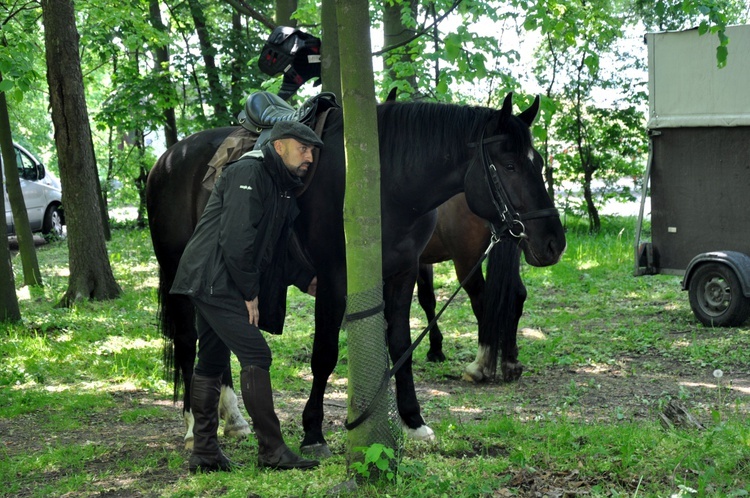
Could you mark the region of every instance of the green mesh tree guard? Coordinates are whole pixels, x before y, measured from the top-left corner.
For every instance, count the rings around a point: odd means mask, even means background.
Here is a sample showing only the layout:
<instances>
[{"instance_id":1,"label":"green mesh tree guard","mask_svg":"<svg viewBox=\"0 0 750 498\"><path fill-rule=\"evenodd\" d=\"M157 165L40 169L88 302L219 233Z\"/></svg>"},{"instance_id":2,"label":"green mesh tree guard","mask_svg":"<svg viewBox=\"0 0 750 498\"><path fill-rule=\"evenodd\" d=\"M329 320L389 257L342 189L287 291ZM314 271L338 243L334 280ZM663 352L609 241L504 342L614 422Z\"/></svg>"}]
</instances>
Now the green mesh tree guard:
<instances>
[{"instance_id":1,"label":"green mesh tree guard","mask_svg":"<svg viewBox=\"0 0 750 498\"><path fill-rule=\"evenodd\" d=\"M348 357L348 424L357 425L350 428L349 436L352 447L368 447L377 442L394 450L399 460L403 444L401 424L395 400L393 385L389 376L390 365L386 341L386 324L382 309L372 311L383 303L382 285L363 292L349 295L347 303L347 319L344 325L347 335ZM362 454L357 452L350 455L350 459L356 459ZM365 317L357 317L358 313Z\"/></svg>"}]
</instances>

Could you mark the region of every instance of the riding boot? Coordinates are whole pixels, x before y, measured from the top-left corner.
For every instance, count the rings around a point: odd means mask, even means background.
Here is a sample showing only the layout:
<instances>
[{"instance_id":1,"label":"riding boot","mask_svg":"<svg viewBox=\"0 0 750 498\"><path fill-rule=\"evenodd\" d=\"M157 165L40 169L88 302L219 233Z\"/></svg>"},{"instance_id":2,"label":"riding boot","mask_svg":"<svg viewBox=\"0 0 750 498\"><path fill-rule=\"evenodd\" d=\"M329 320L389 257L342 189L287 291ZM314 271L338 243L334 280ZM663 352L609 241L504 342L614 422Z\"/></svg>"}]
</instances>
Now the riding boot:
<instances>
[{"instance_id":1,"label":"riding boot","mask_svg":"<svg viewBox=\"0 0 750 498\"><path fill-rule=\"evenodd\" d=\"M285 443L281 432L279 420L275 412L269 371L255 366L247 366L241 370L241 391L244 404L252 420L254 429L258 442L258 467L281 470L298 469L309 469L319 465L318 460L310 460L299 456L290 450Z\"/></svg>"},{"instance_id":2,"label":"riding boot","mask_svg":"<svg viewBox=\"0 0 750 498\"><path fill-rule=\"evenodd\" d=\"M189 460L189 469L191 473L201 472L230 471L235 464L224 455L219 447L217 433L219 422L218 406L221 389L221 377L212 378L194 374L192 379L191 392L191 403L194 420L194 426L193 430L194 438L193 450Z\"/></svg>"}]
</instances>

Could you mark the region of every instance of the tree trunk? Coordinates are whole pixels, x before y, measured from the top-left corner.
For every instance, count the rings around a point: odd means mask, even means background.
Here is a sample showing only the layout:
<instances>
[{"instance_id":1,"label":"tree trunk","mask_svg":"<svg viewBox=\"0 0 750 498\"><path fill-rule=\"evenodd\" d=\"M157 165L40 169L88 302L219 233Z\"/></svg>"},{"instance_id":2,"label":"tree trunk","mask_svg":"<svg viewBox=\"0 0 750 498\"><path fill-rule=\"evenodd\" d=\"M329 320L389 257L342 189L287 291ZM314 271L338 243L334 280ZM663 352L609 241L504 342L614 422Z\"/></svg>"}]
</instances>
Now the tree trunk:
<instances>
[{"instance_id":1,"label":"tree trunk","mask_svg":"<svg viewBox=\"0 0 750 498\"><path fill-rule=\"evenodd\" d=\"M383 299L380 209L380 170L379 147L370 36L370 24L367 0L336 0L342 74L343 107L346 159L346 187L344 210L347 262L347 314L371 310L381 304ZM348 432L348 456L350 461L363 459L363 455L354 449L378 443L398 451L397 436L390 430L395 424L389 420L389 408L393 402L391 390L387 389L385 395L379 396L381 383L389 368L383 310L376 314L347 324L347 339L349 355L348 420L355 421L371 403L374 408L373 413L358 426Z\"/></svg>"},{"instance_id":2,"label":"tree trunk","mask_svg":"<svg viewBox=\"0 0 750 498\"><path fill-rule=\"evenodd\" d=\"M594 202L591 188L593 175L590 169L584 164L585 171L583 187L584 197L586 204L589 221L589 229L590 233L599 233L601 227L601 223L598 211Z\"/></svg>"},{"instance_id":3,"label":"tree trunk","mask_svg":"<svg viewBox=\"0 0 750 498\"><path fill-rule=\"evenodd\" d=\"M79 37L75 23L75 14L72 0L42 0L42 7L51 113L55 131L55 139L65 206L68 238L70 275L68 288L58 306L69 306L76 301L86 299L104 300L119 297L121 290L114 278L108 258L105 242L98 177L85 98L79 55Z\"/></svg>"},{"instance_id":4,"label":"tree trunk","mask_svg":"<svg viewBox=\"0 0 750 498\"><path fill-rule=\"evenodd\" d=\"M0 242L0 323L15 323L20 322L22 318L20 312L15 287L15 283L9 246L7 236L3 236ZM7 234L7 224L5 216L5 196L0 202L3 214L0 218L0 234ZM0 190L4 189L4 185L2 175L0 175Z\"/></svg>"},{"instance_id":5,"label":"tree trunk","mask_svg":"<svg viewBox=\"0 0 750 498\"><path fill-rule=\"evenodd\" d=\"M239 48L233 51L237 55L231 62L230 106L230 112L233 118L236 117L239 112L243 109L246 89L243 86L243 75L244 69L247 65L247 61L239 55L243 52ZM244 36L242 20L240 13L235 10L232 14L232 20L233 42L235 47L239 47L238 40L241 40ZM237 122L233 119L232 124Z\"/></svg>"},{"instance_id":6,"label":"tree trunk","mask_svg":"<svg viewBox=\"0 0 750 498\"><path fill-rule=\"evenodd\" d=\"M283 26L296 27L297 22L291 17L297 9L298 0L276 0L276 13L275 20L277 25Z\"/></svg>"},{"instance_id":7,"label":"tree trunk","mask_svg":"<svg viewBox=\"0 0 750 498\"><path fill-rule=\"evenodd\" d=\"M4 166L6 189L14 221L14 231L18 241L22 264L25 285L42 285L42 280L32 233L30 228L29 221L19 177L16 156L12 138L11 127L9 119L7 102L5 92L0 92L0 148L2 152ZM0 232L0 236L5 237L5 244L7 247L7 225L5 230ZM0 82L4 81L0 72ZM5 218L5 208L1 217Z\"/></svg>"},{"instance_id":8,"label":"tree trunk","mask_svg":"<svg viewBox=\"0 0 750 498\"><path fill-rule=\"evenodd\" d=\"M214 119L217 124L226 124L232 120L225 102L225 93L220 81L219 72L215 62L216 49L212 45L207 26L205 14L201 5L198 0L188 0L188 2L198 38L202 56L204 61L207 80L209 88L209 104L214 108Z\"/></svg>"},{"instance_id":9,"label":"tree trunk","mask_svg":"<svg viewBox=\"0 0 750 498\"><path fill-rule=\"evenodd\" d=\"M384 2L383 11L384 49L402 44L414 36L415 32L404 24L402 18L402 12L403 8L401 4ZM412 63L412 58L408 52L406 45L397 49L400 55L396 61L388 62L395 54L389 50L382 55L383 61L383 66L386 70L392 85L400 80L406 81L411 89L411 93L418 93L416 75L412 64L398 68L394 67L395 62ZM416 17L417 3L413 0L409 0L409 6L413 17Z\"/></svg>"},{"instance_id":10,"label":"tree trunk","mask_svg":"<svg viewBox=\"0 0 750 498\"><path fill-rule=\"evenodd\" d=\"M169 71L170 62L169 57L169 47L165 45L155 45L153 49L156 64L155 71L164 86L162 90L166 95L174 95L174 90ZM172 106L164 108L164 130L166 147L168 148L176 143L178 139L175 110ZM163 33L167 33L167 27L163 24L158 0L151 0L149 5L150 21L153 27Z\"/></svg>"},{"instance_id":11,"label":"tree trunk","mask_svg":"<svg viewBox=\"0 0 750 498\"><path fill-rule=\"evenodd\" d=\"M322 39L321 37L321 73L322 91L331 92L336 96L338 102L342 102L341 79L339 52L338 29L336 14L335 0L329 1L323 1L321 9Z\"/></svg>"}]
</instances>

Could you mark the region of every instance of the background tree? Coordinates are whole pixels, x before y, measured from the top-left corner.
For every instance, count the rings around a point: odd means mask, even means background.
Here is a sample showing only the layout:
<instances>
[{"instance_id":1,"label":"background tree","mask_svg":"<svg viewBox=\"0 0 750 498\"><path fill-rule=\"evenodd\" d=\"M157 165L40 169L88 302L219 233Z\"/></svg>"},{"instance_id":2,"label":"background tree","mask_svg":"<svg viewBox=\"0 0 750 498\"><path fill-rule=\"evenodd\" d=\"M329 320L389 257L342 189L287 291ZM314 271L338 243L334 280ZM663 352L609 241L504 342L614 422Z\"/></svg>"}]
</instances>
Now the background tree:
<instances>
[{"instance_id":1,"label":"background tree","mask_svg":"<svg viewBox=\"0 0 750 498\"><path fill-rule=\"evenodd\" d=\"M2 152L3 171L5 178L5 187L13 216L14 228L18 243L22 261L24 280L24 285L42 285L42 279L35 250L33 236L31 231L25 202L21 188L16 153L13 144L5 92L2 90L4 80L0 72L0 148Z\"/></svg>"},{"instance_id":2,"label":"background tree","mask_svg":"<svg viewBox=\"0 0 750 498\"><path fill-rule=\"evenodd\" d=\"M2 241L0 241L0 322L13 323L22 321L15 287L15 283L10 250L7 237ZM0 216L0 233L7 233L7 224L5 216ZM4 188L4 183L1 175L0 178L0 188ZM5 202L4 197L1 203L5 210Z\"/></svg>"},{"instance_id":3,"label":"background tree","mask_svg":"<svg viewBox=\"0 0 750 498\"><path fill-rule=\"evenodd\" d=\"M71 0L43 0L42 5L47 65L47 79L50 90L50 102L55 130L55 142L57 147L68 229L70 268L68 288L59 305L68 306L81 299L109 299L118 297L121 291L114 278L108 259L97 193L97 170L84 92L83 79L78 51L79 47L73 4Z\"/></svg>"}]
</instances>

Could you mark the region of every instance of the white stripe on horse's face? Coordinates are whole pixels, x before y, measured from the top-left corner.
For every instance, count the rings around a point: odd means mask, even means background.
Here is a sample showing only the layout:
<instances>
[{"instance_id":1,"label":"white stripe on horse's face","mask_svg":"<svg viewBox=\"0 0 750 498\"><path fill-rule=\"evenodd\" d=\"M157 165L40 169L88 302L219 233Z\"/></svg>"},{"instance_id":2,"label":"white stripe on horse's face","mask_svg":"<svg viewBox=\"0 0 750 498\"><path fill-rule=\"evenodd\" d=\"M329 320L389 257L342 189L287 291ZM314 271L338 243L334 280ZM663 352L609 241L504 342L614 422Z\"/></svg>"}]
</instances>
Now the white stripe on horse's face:
<instances>
[{"instance_id":1,"label":"white stripe on horse's face","mask_svg":"<svg viewBox=\"0 0 750 498\"><path fill-rule=\"evenodd\" d=\"M533 162L534 158L534 152L533 148L530 148L527 153L527 157L529 160Z\"/></svg>"}]
</instances>

